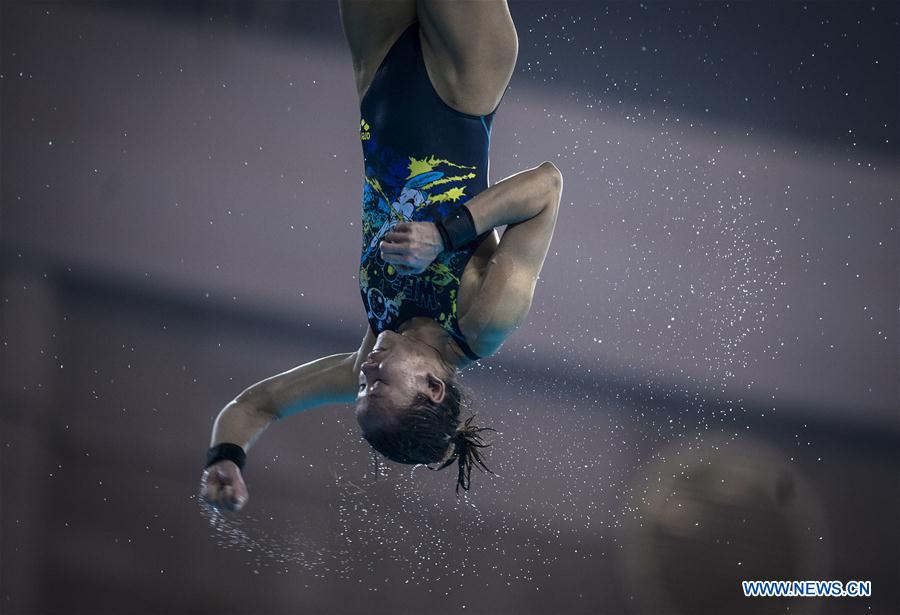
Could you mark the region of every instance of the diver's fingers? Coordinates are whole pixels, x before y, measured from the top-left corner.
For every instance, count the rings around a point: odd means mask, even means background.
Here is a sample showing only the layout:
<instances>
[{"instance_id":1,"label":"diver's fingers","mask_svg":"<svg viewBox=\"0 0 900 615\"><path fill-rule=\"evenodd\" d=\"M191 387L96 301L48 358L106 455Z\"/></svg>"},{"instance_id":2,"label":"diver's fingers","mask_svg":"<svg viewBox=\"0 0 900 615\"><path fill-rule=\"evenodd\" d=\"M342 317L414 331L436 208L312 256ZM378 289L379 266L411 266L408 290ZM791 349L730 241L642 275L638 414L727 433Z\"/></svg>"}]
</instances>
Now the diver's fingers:
<instances>
[{"instance_id":1,"label":"diver's fingers","mask_svg":"<svg viewBox=\"0 0 900 615\"><path fill-rule=\"evenodd\" d=\"M392 227L391 231L398 233L402 233L404 234L412 232L412 227L413 229L412 223L408 222L399 222Z\"/></svg>"},{"instance_id":2,"label":"diver's fingers","mask_svg":"<svg viewBox=\"0 0 900 615\"><path fill-rule=\"evenodd\" d=\"M386 253L382 252L381 256L384 261L396 267L402 265L409 265L409 258L407 255Z\"/></svg>"},{"instance_id":3,"label":"diver's fingers","mask_svg":"<svg viewBox=\"0 0 900 615\"><path fill-rule=\"evenodd\" d=\"M389 232L385 234L382 243L404 244L408 244L412 241L412 237L410 233L401 233Z\"/></svg>"},{"instance_id":4,"label":"diver's fingers","mask_svg":"<svg viewBox=\"0 0 900 615\"><path fill-rule=\"evenodd\" d=\"M201 495L206 502L220 510L233 511L238 511L245 505L248 498L248 490L237 465L230 461L224 460L211 466L205 471L201 484Z\"/></svg>"},{"instance_id":5,"label":"diver's fingers","mask_svg":"<svg viewBox=\"0 0 900 615\"><path fill-rule=\"evenodd\" d=\"M212 466L205 472L204 479L205 492L210 500L217 500L229 482L226 475L216 466Z\"/></svg>"},{"instance_id":6,"label":"diver's fingers","mask_svg":"<svg viewBox=\"0 0 900 615\"><path fill-rule=\"evenodd\" d=\"M422 265L422 259L417 256L413 250L401 250L389 251L381 250L381 256L382 260L397 267L402 265L403 266L416 268Z\"/></svg>"},{"instance_id":7,"label":"diver's fingers","mask_svg":"<svg viewBox=\"0 0 900 615\"><path fill-rule=\"evenodd\" d=\"M388 241L383 241L378 245L384 255L385 253L392 254L401 254L409 252L410 248L409 243L399 243Z\"/></svg>"}]
</instances>

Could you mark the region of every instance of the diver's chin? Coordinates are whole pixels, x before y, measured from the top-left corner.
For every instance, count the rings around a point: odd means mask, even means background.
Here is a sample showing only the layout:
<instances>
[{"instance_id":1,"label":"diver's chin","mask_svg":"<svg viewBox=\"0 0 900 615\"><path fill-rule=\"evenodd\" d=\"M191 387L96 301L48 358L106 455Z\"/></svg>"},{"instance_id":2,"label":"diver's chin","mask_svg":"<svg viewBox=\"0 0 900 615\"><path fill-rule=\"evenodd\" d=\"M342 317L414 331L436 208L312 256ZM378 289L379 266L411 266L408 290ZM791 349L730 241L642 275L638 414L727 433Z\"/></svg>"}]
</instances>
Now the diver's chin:
<instances>
[{"instance_id":1,"label":"diver's chin","mask_svg":"<svg viewBox=\"0 0 900 615\"><path fill-rule=\"evenodd\" d=\"M392 331L386 330L380 333L376 338L376 341L373 347L373 351L384 350L388 350L391 346L391 341L392 337L397 335L399 335Z\"/></svg>"}]
</instances>

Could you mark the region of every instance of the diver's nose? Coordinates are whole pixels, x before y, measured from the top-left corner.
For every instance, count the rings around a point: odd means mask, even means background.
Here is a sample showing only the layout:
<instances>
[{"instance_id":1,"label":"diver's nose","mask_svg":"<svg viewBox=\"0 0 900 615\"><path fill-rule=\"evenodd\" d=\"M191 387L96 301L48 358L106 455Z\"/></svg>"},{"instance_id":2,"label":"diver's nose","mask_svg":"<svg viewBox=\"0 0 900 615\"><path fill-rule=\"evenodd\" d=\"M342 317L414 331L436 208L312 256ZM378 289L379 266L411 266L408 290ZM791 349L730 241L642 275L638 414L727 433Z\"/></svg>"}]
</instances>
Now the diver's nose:
<instances>
[{"instance_id":1,"label":"diver's nose","mask_svg":"<svg viewBox=\"0 0 900 615\"><path fill-rule=\"evenodd\" d=\"M378 364L370 358L362 364L360 368L362 372L367 379L371 377L378 369Z\"/></svg>"}]
</instances>

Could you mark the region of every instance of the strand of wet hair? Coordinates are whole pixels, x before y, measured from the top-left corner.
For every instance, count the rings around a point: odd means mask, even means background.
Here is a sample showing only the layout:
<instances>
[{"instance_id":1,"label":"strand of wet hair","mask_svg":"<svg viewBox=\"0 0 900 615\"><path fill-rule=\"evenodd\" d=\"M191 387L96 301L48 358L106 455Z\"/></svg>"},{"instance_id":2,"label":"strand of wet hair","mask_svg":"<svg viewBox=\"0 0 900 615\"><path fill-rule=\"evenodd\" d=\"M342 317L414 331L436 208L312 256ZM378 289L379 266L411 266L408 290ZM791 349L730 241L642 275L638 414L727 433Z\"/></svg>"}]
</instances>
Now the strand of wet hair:
<instances>
[{"instance_id":1,"label":"strand of wet hair","mask_svg":"<svg viewBox=\"0 0 900 615\"><path fill-rule=\"evenodd\" d=\"M485 431L498 431L492 428L472 426L472 422L478 413L467 418L463 424L458 428L453 438L455 444L453 453L449 459L435 470L442 470L457 460L458 466L458 474L456 492L458 498L460 486L465 491L470 490L471 482L471 473L472 467L477 467L481 470L495 475L496 474L485 465L482 453L479 449L489 447L492 443L487 443L480 434Z\"/></svg>"}]
</instances>

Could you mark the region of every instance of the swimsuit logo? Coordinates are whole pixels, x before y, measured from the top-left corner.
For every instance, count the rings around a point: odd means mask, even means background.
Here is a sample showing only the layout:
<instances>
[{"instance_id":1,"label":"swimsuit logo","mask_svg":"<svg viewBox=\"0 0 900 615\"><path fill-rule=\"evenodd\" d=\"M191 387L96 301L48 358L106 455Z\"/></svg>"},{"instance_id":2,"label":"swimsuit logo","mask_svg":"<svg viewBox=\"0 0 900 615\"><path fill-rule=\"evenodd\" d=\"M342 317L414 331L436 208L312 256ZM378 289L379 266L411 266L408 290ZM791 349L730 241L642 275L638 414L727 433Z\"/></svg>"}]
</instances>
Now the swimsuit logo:
<instances>
[{"instance_id":1,"label":"swimsuit logo","mask_svg":"<svg viewBox=\"0 0 900 615\"><path fill-rule=\"evenodd\" d=\"M360 119L360 138L364 141L370 139L371 135L369 131L370 127L364 119Z\"/></svg>"}]
</instances>

